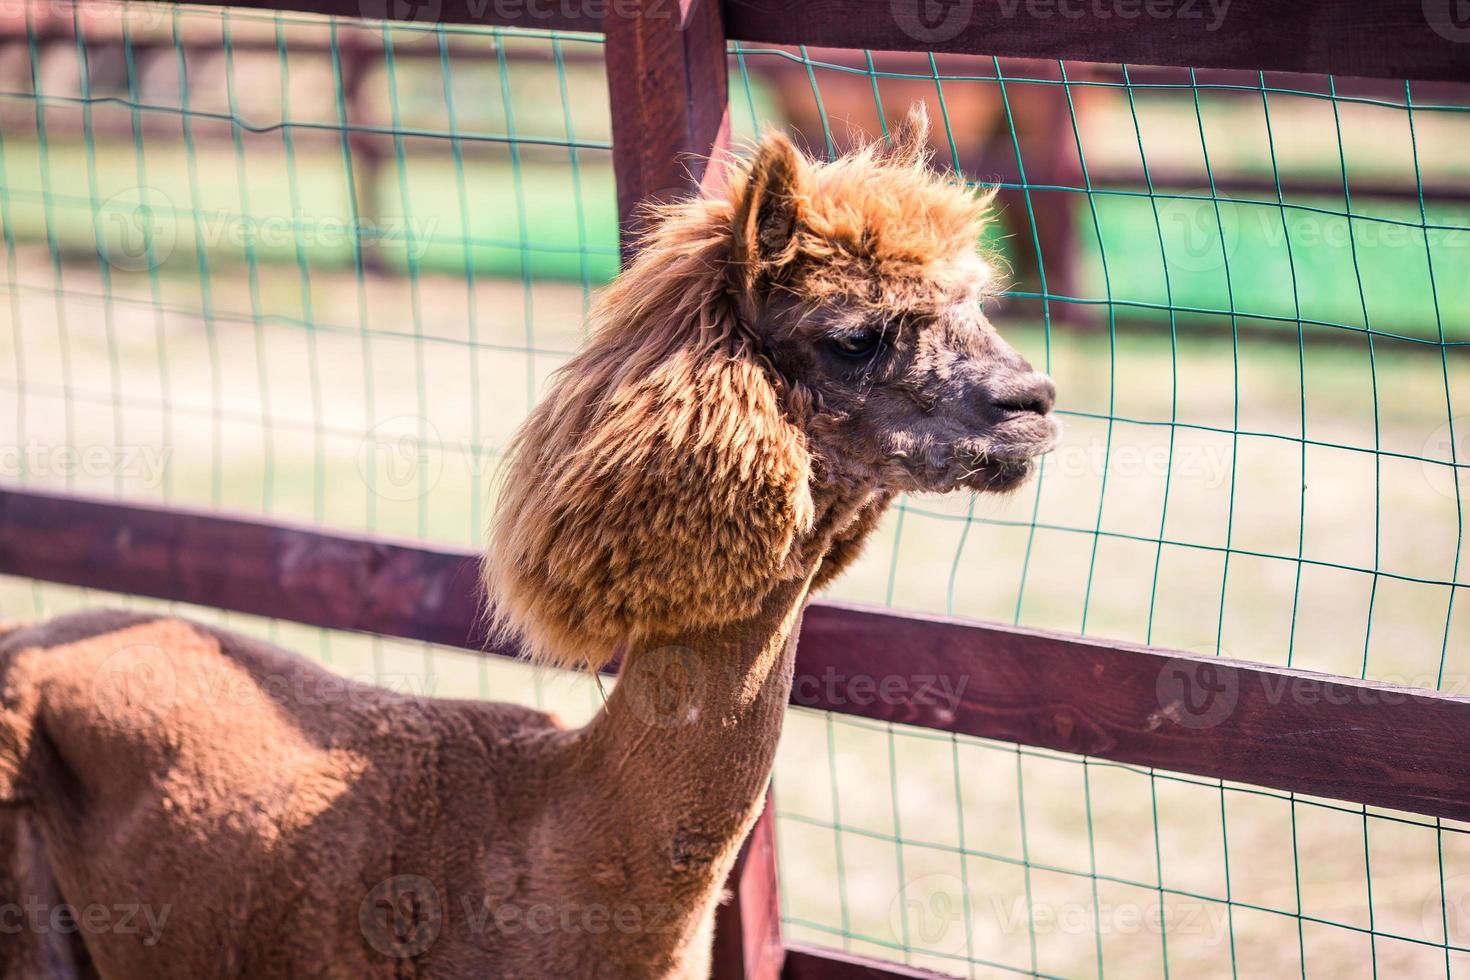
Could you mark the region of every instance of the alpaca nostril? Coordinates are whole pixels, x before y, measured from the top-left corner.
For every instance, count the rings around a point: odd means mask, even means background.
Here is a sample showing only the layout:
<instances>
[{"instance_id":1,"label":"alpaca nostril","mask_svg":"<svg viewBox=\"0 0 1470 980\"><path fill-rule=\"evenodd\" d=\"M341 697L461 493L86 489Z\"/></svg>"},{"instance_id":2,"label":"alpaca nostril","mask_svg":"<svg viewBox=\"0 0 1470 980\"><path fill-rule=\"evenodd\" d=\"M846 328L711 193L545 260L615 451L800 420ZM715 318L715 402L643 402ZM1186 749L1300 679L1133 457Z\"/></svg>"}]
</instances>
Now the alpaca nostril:
<instances>
[{"instance_id":1,"label":"alpaca nostril","mask_svg":"<svg viewBox=\"0 0 1470 980\"><path fill-rule=\"evenodd\" d=\"M1056 392L1054 383L1048 376L1037 373L1031 375L1015 385L1013 389L995 400L996 407L1010 412L1026 412L1045 415L1050 413L1055 403Z\"/></svg>"}]
</instances>

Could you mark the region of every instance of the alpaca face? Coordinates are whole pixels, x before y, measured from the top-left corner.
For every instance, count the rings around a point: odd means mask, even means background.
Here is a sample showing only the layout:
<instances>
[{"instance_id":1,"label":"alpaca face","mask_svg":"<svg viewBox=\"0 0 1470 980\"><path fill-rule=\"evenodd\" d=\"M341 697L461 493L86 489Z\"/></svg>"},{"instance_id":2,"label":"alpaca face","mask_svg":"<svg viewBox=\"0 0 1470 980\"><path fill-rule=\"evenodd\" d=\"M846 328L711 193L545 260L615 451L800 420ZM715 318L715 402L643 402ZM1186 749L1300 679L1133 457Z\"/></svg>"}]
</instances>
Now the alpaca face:
<instances>
[{"instance_id":1,"label":"alpaca face","mask_svg":"<svg viewBox=\"0 0 1470 980\"><path fill-rule=\"evenodd\" d=\"M960 488L997 492L1015 488L1030 474L1036 458L1054 447L1059 429L1051 413L1056 392L1050 379L1034 370L995 330L980 310L981 267L976 262L976 285L952 295L940 290L905 310L874 309L860 302L811 310L785 300L772 305L761 327L770 360L791 390L805 392L813 408L806 427L812 456L824 466L826 477L849 484L891 491L948 491Z\"/></svg>"},{"instance_id":2,"label":"alpaca face","mask_svg":"<svg viewBox=\"0 0 1470 980\"><path fill-rule=\"evenodd\" d=\"M978 248L987 202L955 180L943 177L927 167L927 118L919 111L895 132L892 143L872 145L830 162L811 162L779 135L764 141L743 184L737 187L733 249L737 267L745 271L746 321L788 395L788 407L805 431L817 476L838 485L882 491L947 491L962 487L983 491L1011 490L1028 475L1037 456L1053 449L1059 429L1051 413L1056 394L1050 379L1034 370L996 331L981 312L993 276Z\"/></svg>"}]
</instances>

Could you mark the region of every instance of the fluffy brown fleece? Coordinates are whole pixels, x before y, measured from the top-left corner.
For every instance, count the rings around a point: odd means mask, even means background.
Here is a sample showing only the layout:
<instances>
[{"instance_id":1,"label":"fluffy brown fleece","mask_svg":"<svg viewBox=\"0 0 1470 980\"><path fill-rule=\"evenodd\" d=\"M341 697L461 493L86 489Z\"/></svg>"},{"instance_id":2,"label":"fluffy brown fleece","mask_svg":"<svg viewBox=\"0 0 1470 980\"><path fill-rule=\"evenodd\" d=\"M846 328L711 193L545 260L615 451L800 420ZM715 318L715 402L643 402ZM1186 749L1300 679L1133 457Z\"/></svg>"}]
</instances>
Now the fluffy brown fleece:
<instances>
[{"instance_id":1,"label":"fluffy brown fleece","mask_svg":"<svg viewBox=\"0 0 1470 980\"><path fill-rule=\"evenodd\" d=\"M999 339L980 311L989 273L975 246L983 202L924 167L925 120L915 116L893 142L828 164L811 163L780 136L768 137L722 193L666 208L643 254L600 304L589 348L569 364L517 440L486 567L500 625L548 663L597 665L621 650L623 667L604 709L579 731L520 706L408 696L350 682L276 647L179 619L99 610L0 635L0 977L182 978L699 978L709 975L711 931L720 888L760 807L791 688L796 635L810 590L849 563L898 491L1013 488L1054 438L1051 385Z\"/></svg>"}]
</instances>

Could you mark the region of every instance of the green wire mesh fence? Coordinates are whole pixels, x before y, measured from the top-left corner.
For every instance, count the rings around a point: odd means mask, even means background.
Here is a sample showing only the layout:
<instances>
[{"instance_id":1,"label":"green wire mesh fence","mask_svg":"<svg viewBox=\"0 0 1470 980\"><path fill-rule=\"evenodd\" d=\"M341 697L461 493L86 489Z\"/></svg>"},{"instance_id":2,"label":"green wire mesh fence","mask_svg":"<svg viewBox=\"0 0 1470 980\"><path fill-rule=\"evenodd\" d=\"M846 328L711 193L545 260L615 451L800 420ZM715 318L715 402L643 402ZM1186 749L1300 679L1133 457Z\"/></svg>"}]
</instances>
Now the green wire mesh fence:
<instances>
[{"instance_id":1,"label":"green wire mesh fence","mask_svg":"<svg viewBox=\"0 0 1470 980\"><path fill-rule=\"evenodd\" d=\"M930 55L778 48L731 45L731 112L737 139L780 124L828 154L924 100L937 124L937 160L1002 193L988 243L1012 284L991 314L1010 339L1057 377L1067 436L1036 482L1008 499L906 498L835 595L1459 692L1470 668L1462 563L1470 369L1470 91L1447 86ZM141 3L9 10L0 54L0 218L5 242L0 477L27 485L210 506L468 546L481 538L498 450L582 334L582 313L617 266L617 220L601 40L592 36L444 26L438 29ZM1465 825L999 743L794 710L783 743L775 783L784 927L791 938L967 976L1470 976L1470 838ZM590 683L436 648L189 609L320 657L344 672L405 689L536 702L576 722L599 704ZM0 589L6 615L48 614L97 601L147 602L10 579ZM858 677L829 677L841 697L875 696Z\"/></svg>"}]
</instances>

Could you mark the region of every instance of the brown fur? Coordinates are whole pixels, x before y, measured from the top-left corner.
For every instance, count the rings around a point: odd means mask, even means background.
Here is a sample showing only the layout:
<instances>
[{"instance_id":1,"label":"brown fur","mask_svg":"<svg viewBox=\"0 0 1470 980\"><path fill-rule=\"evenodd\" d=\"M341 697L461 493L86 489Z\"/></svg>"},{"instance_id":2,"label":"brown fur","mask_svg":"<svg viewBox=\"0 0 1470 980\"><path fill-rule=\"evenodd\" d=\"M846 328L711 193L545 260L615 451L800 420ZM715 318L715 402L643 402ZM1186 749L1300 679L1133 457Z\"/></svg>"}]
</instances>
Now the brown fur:
<instances>
[{"instance_id":1,"label":"brown fur","mask_svg":"<svg viewBox=\"0 0 1470 980\"><path fill-rule=\"evenodd\" d=\"M580 731L518 706L410 697L340 681L321 668L268 645L177 619L97 611L18 629L0 638L0 902L134 907L167 919L157 931L26 929L0 951L0 977L55 975L118 977L706 977L715 901L767 783L792 679L795 635L810 591L851 561L895 494L904 490L1009 489L1054 439L1051 387L997 337L979 311L989 274L975 247L984 202L924 167L924 119L914 118L892 147L873 147L825 165L808 162L782 137L769 137L723 193L666 208L642 255L599 304L588 349L570 362L516 441L485 569L500 627L546 663L599 665L621 649L624 666L604 710Z\"/></svg>"}]
</instances>

